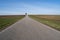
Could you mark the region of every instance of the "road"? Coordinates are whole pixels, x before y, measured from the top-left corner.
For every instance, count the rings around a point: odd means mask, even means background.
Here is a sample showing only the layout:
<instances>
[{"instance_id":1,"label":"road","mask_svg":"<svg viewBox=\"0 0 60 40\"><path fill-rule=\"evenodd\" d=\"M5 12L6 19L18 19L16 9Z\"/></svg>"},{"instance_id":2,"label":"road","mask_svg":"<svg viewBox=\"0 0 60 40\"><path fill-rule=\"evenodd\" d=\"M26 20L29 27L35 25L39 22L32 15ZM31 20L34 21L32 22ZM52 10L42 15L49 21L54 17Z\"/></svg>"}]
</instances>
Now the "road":
<instances>
[{"instance_id":1,"label":"road","mask_svg":"<svg viewBox=\"0 0 60 40\"><path fill-rule=\"evenodd\" d=\"M54 29L50 28L50 27L43 24L32 19L27 16L25 17L14 24L10 26L4 30L0 32L0 40L60 40L60 31L58 31Z\"/></svg>"}]
</instances>

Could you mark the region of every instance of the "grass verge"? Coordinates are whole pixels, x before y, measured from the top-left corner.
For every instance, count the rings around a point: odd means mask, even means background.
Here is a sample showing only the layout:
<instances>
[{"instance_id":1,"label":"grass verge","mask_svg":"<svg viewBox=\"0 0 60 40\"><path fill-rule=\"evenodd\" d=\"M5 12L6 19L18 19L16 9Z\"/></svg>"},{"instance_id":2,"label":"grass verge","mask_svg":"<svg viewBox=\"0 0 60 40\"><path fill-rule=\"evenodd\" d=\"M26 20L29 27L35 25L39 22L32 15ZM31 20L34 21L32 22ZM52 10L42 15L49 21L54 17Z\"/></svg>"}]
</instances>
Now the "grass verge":
<instances>
[{"instance_id":1,"label":"grass verge","mask_svg":"<svg viewBox=\"0 0 60 40\"><path fill-rule=\"evenodd\" d=\"M4 29L17 21L23 18L25 16L23 15L10 15L6 16L0 16L0 31Z\"/></svg>"},{"instance_id":2,"label":"grass verge","mask_svg":"<svg viewBox=\"0 0 60 40\"><path fill-rule=\"evenodd\" d=\"M57 20L53 19L55 20L45 18L37 17L39 15L30 15L28 16L38 21L51 27L60 31L60 20ZM55 15L55 17L56 17L56 16Z\"/></svg>"}]
</instances>

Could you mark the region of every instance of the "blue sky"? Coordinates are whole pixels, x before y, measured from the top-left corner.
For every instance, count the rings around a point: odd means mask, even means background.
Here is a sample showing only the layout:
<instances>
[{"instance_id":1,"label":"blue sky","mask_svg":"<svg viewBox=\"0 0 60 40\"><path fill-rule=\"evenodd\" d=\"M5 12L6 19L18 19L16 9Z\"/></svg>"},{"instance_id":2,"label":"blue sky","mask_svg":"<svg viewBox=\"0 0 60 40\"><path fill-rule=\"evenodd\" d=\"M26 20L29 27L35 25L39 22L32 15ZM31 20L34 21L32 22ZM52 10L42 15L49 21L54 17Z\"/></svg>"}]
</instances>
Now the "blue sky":
<instances>
[{"instance_id":1,"label":"blue sky","mask_svg":"<svg viewBox=\"0 0 60 40\"><path fill-rule=\"evenodd\" d=\"M18 15L23 14L27 12L29 14L35 14L48 15L60 15L60 0L0 0L0 15Z\"/></svg>"}]
</instances>

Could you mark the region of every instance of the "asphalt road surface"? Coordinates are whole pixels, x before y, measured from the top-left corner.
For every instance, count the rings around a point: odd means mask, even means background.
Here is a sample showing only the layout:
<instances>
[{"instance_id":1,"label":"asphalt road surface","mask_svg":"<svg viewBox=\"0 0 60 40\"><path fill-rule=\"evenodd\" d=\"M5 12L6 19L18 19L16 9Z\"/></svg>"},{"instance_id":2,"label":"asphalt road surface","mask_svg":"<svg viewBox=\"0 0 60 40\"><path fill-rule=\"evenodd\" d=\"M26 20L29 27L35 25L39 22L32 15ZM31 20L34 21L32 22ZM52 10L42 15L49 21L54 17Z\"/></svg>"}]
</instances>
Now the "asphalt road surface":
<instances>
[{"instance_id":1,"label":"asphalt road surface","mask_svg":"<svg viewBox=\"0 0 60 40\"><path fill-rule=\"evenodd\" d=\"M58 31L54 29L50 28L50 27L43 24L32 19L27 16L26 17L20 20L14 24L10 26L4 30L0 32L0 40L60 40L60 31Z\"/></svg>"}]
</instances>

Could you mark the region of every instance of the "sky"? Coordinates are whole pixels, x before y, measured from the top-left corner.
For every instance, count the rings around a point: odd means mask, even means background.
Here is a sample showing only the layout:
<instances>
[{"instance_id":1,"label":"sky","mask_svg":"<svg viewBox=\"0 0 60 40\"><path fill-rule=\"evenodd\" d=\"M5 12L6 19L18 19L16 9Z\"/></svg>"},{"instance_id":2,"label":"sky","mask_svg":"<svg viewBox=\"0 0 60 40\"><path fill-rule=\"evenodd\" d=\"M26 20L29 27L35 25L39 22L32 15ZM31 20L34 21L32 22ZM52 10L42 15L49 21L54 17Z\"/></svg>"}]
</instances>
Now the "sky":
<instances>
[{"instance_id":1,"label":"sky","mask_svg":"<svg viewBox=\"0 0 60 40\"><path fill-rule=\"evenodd\" d=\"M0 15L19 15L27 13L30 14L37 14L40 15L38 14L43 15L60 15L60 0L0 0Z\"/></svg>"}]
</instances>

